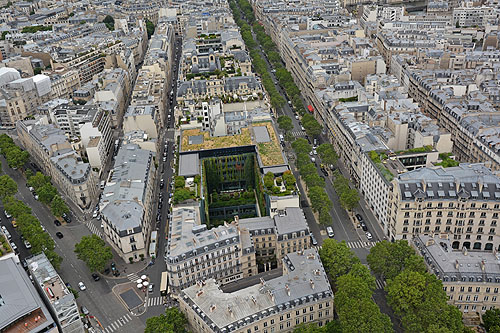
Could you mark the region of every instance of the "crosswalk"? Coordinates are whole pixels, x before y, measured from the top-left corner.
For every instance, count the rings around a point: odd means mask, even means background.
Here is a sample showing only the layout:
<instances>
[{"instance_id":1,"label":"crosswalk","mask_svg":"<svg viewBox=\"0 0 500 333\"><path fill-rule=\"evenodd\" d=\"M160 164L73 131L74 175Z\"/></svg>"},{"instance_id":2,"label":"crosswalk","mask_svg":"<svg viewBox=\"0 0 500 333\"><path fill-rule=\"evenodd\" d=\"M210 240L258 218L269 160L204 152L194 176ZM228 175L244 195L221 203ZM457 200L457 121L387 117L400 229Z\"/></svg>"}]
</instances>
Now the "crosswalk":
<instances>
[{"instance_id":1,"label":"crosswalk","mask_svg":"<svg viewBox=\"0 0 500 333\"><path fill-rule=\"evenodd\" d=\"M94 234L95 234L101 238L102 238L103 235L100 229L94 224L90 222L86 224L89 230Z\"/></svg>"},{"instance_id":2,"label":"crosswalk","mask_svg":"<svg viewBox=\"0 0 500 333\"><path fill-rule=\"evenodd\" d=\"M370 248L374 246L378 242L371 242L357 241L353 241L351 242L346 242L348 247L348 248L352 249L361 248Z\"/></svg>"},{"instance_id":3,"label":"crosswalk","mask_svg":"<svg viewBox=\"0 0 500 333\"><path fill-rule=\"evenodd\" d=\"M125 314L125 315L116 320L106 327L105 327L103 331L106 333L109 333L117 331L122 331L124 330L120 328L123 326L133 318L129 315L131 314Z\"/></svg>"},{"instance_id":4,"label":"crosswalk","mask_svg":"<svg viewBox=\"0 0 500 333\"><path fill-rule=\"evenodd\" d=\"M128 274L127 277L131 282L135 282L141 278L136 274L134 273L130 273L132 274Z\"/></svg>"},{"instance_id":5,"label":"crosswalk","mask_svg":"<svg viewBox=\"0 0 500 333\"><path fill-rule=\"evenodd\" d=\"M147 306L149 307L154 306L158 306L163 304L163 301L162 296L159 296L155 297L149 297L147 301Z\"/></svg>"},{"instance_id":6,"label":"crosswalk","mask_svg":"<svg viewBox=\"0 0 500 333\"><path fill-rule=\"evenodd\" d=\"M304 131L292 131L291 134L295 137L302 137L306 136L306 132Z\"/></svg>"},{"instance_id":7,"label":"crosswalk","mask_svg":"<svg viewBox=\"0 0 500 333\"><path fill-rule=\"evenodd\" d=\"M386 284L386 281L381 279L376 279L376 289L384 289Z\"/></svg>"}]
</instances>

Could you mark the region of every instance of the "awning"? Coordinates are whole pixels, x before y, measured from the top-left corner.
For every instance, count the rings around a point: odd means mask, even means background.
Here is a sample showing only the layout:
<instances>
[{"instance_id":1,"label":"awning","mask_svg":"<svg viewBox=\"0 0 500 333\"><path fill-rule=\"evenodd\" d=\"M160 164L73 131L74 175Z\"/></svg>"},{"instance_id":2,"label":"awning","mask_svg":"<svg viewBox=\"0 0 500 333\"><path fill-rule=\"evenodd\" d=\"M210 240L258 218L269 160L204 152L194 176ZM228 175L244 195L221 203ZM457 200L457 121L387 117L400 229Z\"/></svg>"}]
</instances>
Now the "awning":
<instances>
[{"instance_id":1,"label":"awning","mask_svg":"<svg viewBox=\"0 0 500 333\"><path fill-rule=\"evenodd\" d=\"M307 107L310 113L311 111L311 114L314 110L312 106L313 105L308 105L308 107Z\"/></svg>"}]
</instances>

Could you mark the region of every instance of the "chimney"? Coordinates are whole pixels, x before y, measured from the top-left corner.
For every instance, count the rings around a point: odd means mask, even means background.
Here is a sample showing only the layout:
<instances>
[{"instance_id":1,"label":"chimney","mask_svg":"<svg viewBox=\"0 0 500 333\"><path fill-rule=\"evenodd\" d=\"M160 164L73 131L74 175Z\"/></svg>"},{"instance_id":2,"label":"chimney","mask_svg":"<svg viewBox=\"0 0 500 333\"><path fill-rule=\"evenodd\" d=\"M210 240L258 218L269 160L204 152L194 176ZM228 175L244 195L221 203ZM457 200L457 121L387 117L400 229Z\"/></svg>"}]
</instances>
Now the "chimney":
<instances>
[{"instance_id":1,"label":"chimney","mask_svg":"<svg viewBox=\"0 0 500 333\"><path fill-rule=\"evenodd\" d=\"M468 251L466 247L463 247L462 250L463 255L467 256L468 255Z\"/></svg>"},{"instance_id":2,"label":"chimney","mask_svg":"<svg viewBox=\"0 0 500 333\"><path fill-rule=\"evenodd\" d=\"M315 285L314 287L314 282L311 278L309 281L312 289L314 289Z\"/></svg>"},{"instance_id":3,"label":"chimney","mask_svg":"<svg viewBox=\"0 0 500 333\"><path fill-rule=\"evenodd\" d=\"M286 291L288 296L290 296L290 289L287 283L285 286Z\"/></svg>"},{"instance_id":4,"label":"chimney","mask_svg":"<svg viewBox=\"0 0 500 333\"><path fill-rule=\"evenodd\" d=\"M308 259L314 259L315 257L314 253L310 253L308 256Z\"/></svg>"},{"instance_id":5,"label":"chimney","mask_svg":"<svg viewBox=\"0 0 500 333\"><path fill-rule=\"evenodd\" d=\"M239 222L239 217L240 216L236 215L234 216L234 220L236 223L237 225Z\"/></svg>"},{"instance_id":6,"label":"chimney","mask_svg":"<svg viewBox=\"0 0 500 333\"><path fill-rule=\"evenodd\" d=\"M198 297L200 297L203 293L204 292L202 289L198 291L196 295Z\"/></svg>"},{"instance_id":7,"label":"chimney","mask_svg":"<svg viewBox=\"0 0 500 333\"><path fill-rule=\"evenodd\" d=\"M455 269L457 269L457 271L459 267L459 263L457 259L455 262Z\"/></svg>"},{"instance_id":8,"label":"chimney","mask_svg":"<svg viewBox=\"0 0 500 333\"><path fill-rule=\"evenodd\" d=\"M227 309L233 319L234 315L234 314L230 306L228 304Z\"/></svg>"},{"instance_id":9,"label":"chimney","mask_svg":"<svg viewBox=\"0 0 500 333\"><path fill-rule=\"evenodd\" d=\"M274 298L274 294L272 290L268 290L268 294L270 295L272 301L274 302L275 296Z\"/></svg>"},{"instance_id":10,"label":"chimney","mask_svg":"<svg viewBox=\"0 0 500 333\"><path fill-rule=\"evenodd\" d=\"M263 287L265 285L265 281L261 276L260 281L260 283Z\"/></svg>"},{"instance_id":11,"label":"chimney","mask_svg":"<svg viewBox=\"0 0 500 333\"><path fill-rule=\"evenodd\" d=\"M216 308L216 304L211 304L210 308L210 312L213 312Z\"/></svg>"},{"instance_id":12,"label":"chimney","mask_svg":"<svg viewBox=\"0 0 500 333\"><path fill-rule=\"evenodd\" d=\"M485 269L485 262L483 259L481 262L481 269L484 273Z\"/></svg>"},{"instance_id":13,"label":"chimney","mask_svg":"<svg viewBox=\"0 0 500 333\"><path fill-rule=\"evenodd\" d=\"M251 296L251 298L254 304L258 303L257 302L254 296Z\"/></svg>"},{"instance_id":14,"label":"chimney","mask_svg":"<svg viewBox=\"0 0 500 333\"><path fill-rule=\"evenodd\" d=\"M317 269L315 271L314 269L314 274L319 276L320 275L320 271L321 270Z\"/></svg>"}]
</instances>

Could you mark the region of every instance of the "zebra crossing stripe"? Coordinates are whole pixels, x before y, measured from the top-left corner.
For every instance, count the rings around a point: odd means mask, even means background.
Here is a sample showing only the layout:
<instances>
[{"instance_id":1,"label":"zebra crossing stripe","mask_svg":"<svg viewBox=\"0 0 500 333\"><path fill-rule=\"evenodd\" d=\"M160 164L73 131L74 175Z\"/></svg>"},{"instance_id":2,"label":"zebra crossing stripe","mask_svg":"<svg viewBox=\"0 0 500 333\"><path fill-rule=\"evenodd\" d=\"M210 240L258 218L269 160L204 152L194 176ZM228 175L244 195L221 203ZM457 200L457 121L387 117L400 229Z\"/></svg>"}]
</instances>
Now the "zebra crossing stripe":
<instances>
[{"instance_id":1,"label":"zebra crossing stripe","mask_svg":"<svg viewBox=\"0 0 500 333\"><path fill-rule=\"evenodd\" d=\"M127 319L126 322L130 321L131 320L131 316L130 318L129 314L127 314L122 318Z\"/></svg>"}]
</instances>

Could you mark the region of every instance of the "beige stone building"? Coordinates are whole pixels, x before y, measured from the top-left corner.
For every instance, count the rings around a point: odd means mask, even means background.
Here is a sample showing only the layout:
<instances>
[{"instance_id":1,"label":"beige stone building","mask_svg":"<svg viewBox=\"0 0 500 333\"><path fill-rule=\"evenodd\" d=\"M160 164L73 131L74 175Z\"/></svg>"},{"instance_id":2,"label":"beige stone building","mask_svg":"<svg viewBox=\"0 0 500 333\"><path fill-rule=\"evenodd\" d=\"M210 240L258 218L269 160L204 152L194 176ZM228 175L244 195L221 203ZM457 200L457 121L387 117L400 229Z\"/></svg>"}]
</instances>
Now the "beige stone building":
<instances>
[{"instance_id":1,"label":"beige stone building","mask_svg":"<svg viewBox=\"0 0 500 333\"><path fill-rule=\"evenodd\" d=\"M67 139L63 131L51 125L45 125L32 120L27 121L19 121L16 125L19 138L23 146L27 150L44 172L44 173L52 178L52 180L59 190L76 205L83 209L89 208L98 195L97 190L97 175L92 169L89 163L83 162L80 156L72 148L71 144Z\"/></svg>"},{"instance_id":2,"label":"beige stone building","mask_svg":"<svg viewBox=\"0 0 500 333\"><path fill-rule=\"evenodd\" d=\"M317 252L314 248L304 251L286 255L283 259L283 275L267 281L261 279L261 283L231 292L226 292L212 279L192 286L182 291L179 298L180 308L186 315L191 327L196 332L236 332L240 333L255 332L291 332L296 325L314 323L321 327L333 319L333 293Z\"/></svg>"},{"instance_id":3,"label":"beige stone building","mask_svg":"<svg viewBox=\"0 0 500 333\"><path fill-rule=\"evenodd\" d=\"M448 302L454 305L465 314L469 313L483 313L487 310L500 307L500 301L499 291L500 283L500 270L498 265L499 255L496 251L470 251L466 249L461 250L453 250L450 240L436 236L425 236L417 236L412 240L412 244L424 259L430 272L433 273L442 281L444 290L448 296Z\"/></svg>"},{"instance_id":4,"label":"beige stone building","mask_svg":"<svg viewBox=\"0 0 500 333\"><path fill-rule=\"evenodd\" d=\"M498 225L500 210L500 179L482 164L462 164L457 167L444 168L440 167L430 168L424 168L408 172L394 179L389 193L388 214L389 231L388 235L390 239L410 239L416 235L439 236L450 240L451 248L456 249L486 250L491 251L500 248L500 232Z\"/></svg>"},{"instance_id":5,"label":"beige stone building","mask_svg":"<svg viewBox=\"0 0 500 333\"><path fill-rule=\"evenodd\" d=\"M172 215L169 225L169 234L165 257L169 279L169 287L171 292L178 294L181 290L197 284L208 279L214 279L221 285L257 274L254 244L249 231L239 225L237 220L230 224L226 224L207 230L206 224L200 224L200 213L198 206L180 206L173 208Z\"/></svg>"}]
</instances>

